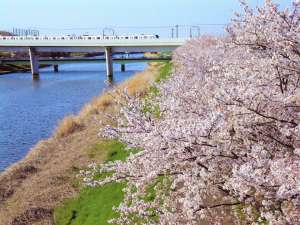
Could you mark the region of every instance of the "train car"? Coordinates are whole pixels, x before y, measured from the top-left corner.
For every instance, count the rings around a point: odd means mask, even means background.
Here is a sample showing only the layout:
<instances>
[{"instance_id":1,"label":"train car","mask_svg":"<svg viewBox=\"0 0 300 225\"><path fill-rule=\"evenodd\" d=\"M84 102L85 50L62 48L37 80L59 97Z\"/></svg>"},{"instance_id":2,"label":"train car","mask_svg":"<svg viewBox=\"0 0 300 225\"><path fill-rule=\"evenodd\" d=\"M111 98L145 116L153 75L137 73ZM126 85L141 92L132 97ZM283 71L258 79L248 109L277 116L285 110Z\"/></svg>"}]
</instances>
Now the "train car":
<instances>
[{"instance_id":1,"label":"train car","mask_svg":"<svg viewBox=\"0 0 300 225\"><path fill-rule=\"evenodd\" d=\"M154 39L159 38L159 36L154 34L152 35L136 34L134 35L118 35L117 38L120 39Z\"/></svg>"},{"instance_id":2,"label":"train car","mask_svg":"<svg viewBox=\"0 0 300 225\"><path fill-rule=\"evenodd\" d=\"M72 35L50 36L35 36L31 35L23 36L0 36L0 40L76 40L80 39L87 40L97 40L124 39L155 39L159 38L159 36L154 34L153 35L135 34L133 35L109 35L111 36L103 35L88 35L76 36Z\"/></svg>"}]
</instances>

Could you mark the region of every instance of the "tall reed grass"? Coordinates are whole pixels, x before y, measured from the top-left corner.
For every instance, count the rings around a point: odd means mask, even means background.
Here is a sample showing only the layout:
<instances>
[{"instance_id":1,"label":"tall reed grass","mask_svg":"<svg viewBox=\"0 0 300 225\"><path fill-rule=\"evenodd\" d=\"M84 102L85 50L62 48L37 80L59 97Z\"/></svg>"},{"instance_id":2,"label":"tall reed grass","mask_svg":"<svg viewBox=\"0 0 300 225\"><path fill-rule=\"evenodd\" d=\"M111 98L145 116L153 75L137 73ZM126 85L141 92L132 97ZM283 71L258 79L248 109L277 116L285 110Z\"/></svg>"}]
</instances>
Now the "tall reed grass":
<instances>
[{"instance_id":1,"label":"tall reed grass","mask_svg":"<svg viewBox=\"0 0 300 225\"><path fill-rule=\"evenodd\" d=\"M110 107L113 109L115 108L110 106L116 105L114 98L109 95L105 94L101 94L101 95L93 97L92 104L87 103L79 113L78 116L71 115L67 115L62 121L60 121L53 133L54 138L58 139L66 136L67 135L83 128L83 120L90 114L97 114L104 109ZM158 71L162 66L156 67L147 67L145 71L139 72L127 79L122 84L116 85L120 88L128 87L128 93L133 96L138 89L141 97L146 93L150 91L151 82L152 83L155 81ZM108 91L115 96L115 93L110 90Z\"/></svg>"}]
</instances>

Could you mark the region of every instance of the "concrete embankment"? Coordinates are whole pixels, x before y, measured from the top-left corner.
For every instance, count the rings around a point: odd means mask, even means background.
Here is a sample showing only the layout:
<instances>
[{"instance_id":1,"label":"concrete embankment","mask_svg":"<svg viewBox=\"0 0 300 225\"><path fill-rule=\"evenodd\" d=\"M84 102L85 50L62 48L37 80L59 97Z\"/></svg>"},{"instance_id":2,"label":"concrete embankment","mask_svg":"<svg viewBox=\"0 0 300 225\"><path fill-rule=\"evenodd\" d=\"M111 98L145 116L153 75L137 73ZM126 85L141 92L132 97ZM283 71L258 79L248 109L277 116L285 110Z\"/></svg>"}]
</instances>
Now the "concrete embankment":
<instances>
[{"instance_id":1,"label":"concrete embankment","mask_svg":"<svg viewBox=\"0 0 300 225\"><path fill-rule=\"evenodd\" d=\"M24 72L29 72L31 71L31 67L30 64L22 64L18 65L8 64L0 64L0 75L9 74L9 73ZM42 68L47 67L52 65L41 64L40 63L39 68Z\"/></svg>"},{"instance_id":2,"label":"concrete embankment","mask_svg":"<svg viewBox=\"0 0 300 225\"><path fill-rule=\"evenodd\" d=\"M60 205L64 199L73 197L77 195L81 189L75 177L79 169L87 169L88 164L94 162L100 163L106 156L106 149L96 158L90 158L88 150L96 144L105 140L97 135L100 125L94 118L96 114L98 119L110 124L108 120L99 113L100 112L111 114L116 113L115 109L116 103L112 97L105 95L101 95L93 98L93 104L87 104L79 113L77 117L73 116L66 116L54 132L52 137L46 140L41 141L31 148L27 156L17 163L6 169L0 176L0 224L52 224L54 221L53 217L54 207ZM164 65L153 67L149 67L144 71L136 74L127 80L120 86L128 86L129 92L132 96L139 89L142 95L149 91L151 84L157 76L159 69Z\"/></svg>"}]
</instances>

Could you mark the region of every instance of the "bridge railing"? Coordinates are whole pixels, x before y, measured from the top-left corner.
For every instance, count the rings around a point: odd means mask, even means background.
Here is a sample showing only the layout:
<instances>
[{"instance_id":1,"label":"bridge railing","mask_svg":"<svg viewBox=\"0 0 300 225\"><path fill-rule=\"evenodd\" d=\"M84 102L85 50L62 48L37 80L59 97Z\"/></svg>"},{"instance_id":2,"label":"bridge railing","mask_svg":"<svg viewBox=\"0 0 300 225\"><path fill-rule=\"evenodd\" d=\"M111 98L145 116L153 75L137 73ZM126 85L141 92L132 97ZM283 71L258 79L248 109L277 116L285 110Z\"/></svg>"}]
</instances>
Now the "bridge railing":
<instances>
[{"instance_id":1,"label":"bridge railing","mask_svg":"<svg viewBox=\"0 0 300 225\"><path fill-rule=\"evenodd\" d=\"M39 60L90 60L105 59L105 56L104 56L100 58L90 57L39 57ZM173 57L169 56L152 56L148 57L144 56L135 56L127 57L113 56L113 59L152 59L170 59ZM19 60L26 61L31 59L28 57L2 57L1 60L4 61L4 60L9 61L17 61Z\"/></svg>"}]
</instances>

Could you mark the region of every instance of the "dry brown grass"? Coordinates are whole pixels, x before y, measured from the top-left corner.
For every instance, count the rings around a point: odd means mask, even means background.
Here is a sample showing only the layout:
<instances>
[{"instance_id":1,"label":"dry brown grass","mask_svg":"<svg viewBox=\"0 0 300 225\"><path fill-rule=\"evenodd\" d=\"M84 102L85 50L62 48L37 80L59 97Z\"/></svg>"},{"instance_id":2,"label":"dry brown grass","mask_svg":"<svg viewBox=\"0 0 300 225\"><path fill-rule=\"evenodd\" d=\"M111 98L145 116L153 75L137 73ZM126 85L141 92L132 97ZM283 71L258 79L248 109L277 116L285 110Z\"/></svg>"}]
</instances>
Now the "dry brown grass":
<instances>
[{"instance_id":1,"label":"dry brown grass","mask_svg":"<svg viewBox=\"0 0 300 225\"><path fill-rule=\"evenodd\" d=\"M53 134L54 138L60 138L65 136L76 131L77 130L82 129L83 127L82 121L80 117L75 117L71 115L66 115L62 121L58 121L59 123L58 128L57 126Z\"/></svg>"},{"instance_id":2,"label":"dry brown grass","mask_svg":"<svg viewBox=\"0 0 300 225\"><path fill-rule=\"evenodd\" d=\"M98 114L100 109L111 107L116 105L114 98L109 95L103 94L96 97L95 95L93 98L92 104L87 103L80 112L77 117L70 115L66 116L62 121L60 121L53 134L54 138L58 139L81 129L83 129L84 124L82 122L84 118L90 114ZM157 74L160 67L147 67L144 72L139 72L132 76L128 79L126 79L124 83L118 85L117 88L123 88L128 87L128 91L129 95L135 95L135 93L138 89L142 96L150 90L151 83L155 80ZM112 90L109 91L112 95L117 96Z\"/></svg>"},{"instance_id":3,"label":"dry brown grass","mask_svg":"<svg viewBox=\"0 0 300 225\"><path fill-rule=\"evenodd\" d=\"M76 196L81 188L76 185L76 180L75 176L79 169L86 169L87 165L92 162L100 162L105 159L106 152L104 151L95 159L90 158L87 150L97 143L104 141L97 135L100 124L96 123L93 115L97 115L100 120L104 121L107 119L100 114L97 114L101 111L110 114L115 112L114 108L115 104L114 99L106 95L102 95L94 97L93 104L87 104L77 116L66 116L54 133L54 137L41 141L31 148L27 156L0 174L0 225L15 224L53 224L53 211L54 207L60 205L64 199ZM159 67L155 68L149 67L144 72L138 73L126 81L124 85L129 84L129 93L134 94L138 88L142 95L149 90L152 81L154 81L158 73Z\"/></svg>"}]
</instances>

